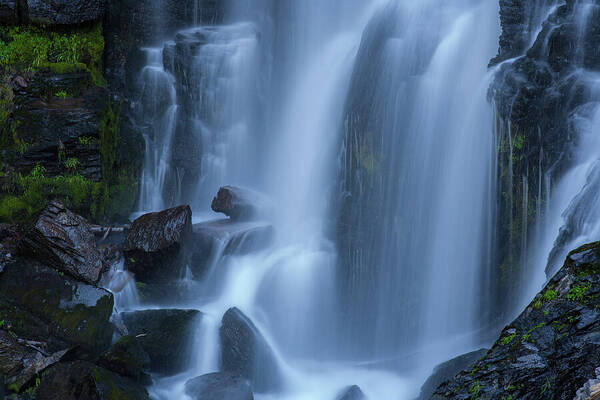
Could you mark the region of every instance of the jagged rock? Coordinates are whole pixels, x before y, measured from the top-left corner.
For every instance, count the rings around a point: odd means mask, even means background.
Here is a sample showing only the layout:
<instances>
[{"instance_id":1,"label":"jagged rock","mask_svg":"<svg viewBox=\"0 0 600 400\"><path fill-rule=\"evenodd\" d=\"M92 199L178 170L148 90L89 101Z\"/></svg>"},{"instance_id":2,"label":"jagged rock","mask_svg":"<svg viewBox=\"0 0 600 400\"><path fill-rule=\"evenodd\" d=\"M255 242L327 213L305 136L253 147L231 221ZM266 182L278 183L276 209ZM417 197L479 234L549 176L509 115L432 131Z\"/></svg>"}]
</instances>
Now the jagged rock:
<instances>
[{"instance_id":1,"label":"jagged rock","mask_svg":"<svg viewBox=\"0 0 600 400\"><path fill-rule=\"evenodd\" d=\"M487 353L488 349L481 349L469 353L458 356L435 367L431 375L422 386L420 395L417 400L428 400L433 394L438 386L442 383L456 376L460 372L470 366L476 361Z\"/></svg>"},{"instance_id":2,"label":"jagged rock","mask_svg":"<svg viewBox=\"0 0 600 400\"><path fill-rule=\"evenodd\" d=\"M364 400L367 398L366 397L358 385L353 385L348 388L344 389L336 399L337 400Z\"/></svg>"},{"instance_id":3,"label":"jagged rock","mask_svg":"<svg viewBox=\"0 0 600 400\"><path fill-rule=\"evenodd\" d=\"M596 379L591 379L586 382L583 387L578 390L573 400L597 400L600 396L600 368L596 368Z\"/></svg>"},{"instance_id":4,"label":"jagged rock","mask_svg":"<svg viewBox=\"0 0 600 400\"><path fill-rule=\"evenodd\" d=\"M98 20L102 18L105 8L106 0L27 0L28 17L30 22L44 26L57 25L75 25Z\"/></svg>"},{"instance_id":5,"label":"jagged rock","mask_svg":"<svg viewBox=\"0 0 600 400\"><path fill-rule=\"evenodd\" d=\"M0 374L4 376L5 384L13 384L20 388L36 375L51 365L60 361L63 356L67 353L68 349L62 350L52 354L44 354L42 348L45 347L45 343L32 342L17 338L5 331L0 330Z\"/></svg>"},{"instance_id":6,"label":"jagged rock","mask_svg":"<svg viewBox=\"0 0 600 400\"><path fill-rule=\"evenodd\" d=\"M221 219L193 225L193 233L192 248L189 265L194 275L197 279L201 279L206 271L208 264L216 257L235 254L240 255L247 254L253 251L260 250L264 248L270 244L273 238L274 231L272 225L261 222L234 221L230 219Z\"/></svg>"},{"instance_id":7,"label":"jagged rock","mask_svg":"<svg viewBox=\"0 0 600 400\"><path fill-rule=\"evenodd\" d=\"M150 379L144 372L150 365L150 359L139 340L132 336L123 336L106 352L100 358L98 362L101 366L120 375L129 377L141 382L148 383Z\"/></svg>"},{"instance_id":8,"label":"jagged rock","mask_svg":"<svg viewBox=\"0 0 600 400\"><path fill-rule=\"evenodd\" d=\"M595 369L600 363L600 269L600 241L582 247L570 253L564 265L519 317L506 327L490 351L470 368L462 372L448 382L442 384L431 398L436 400L447 399L469 399L474 397L489 399L549 399L572 400L578 391L587 381L596 377Z\"/></svg>"},{"instance_id":9,"label":"jagged rock","mask_svg":"<svg viewBox=\"0 0 600 400\"><path fill-rule=\"evenodd\" d=\"M153 283L167 283L182 276L182 270L185 262L183 248L190 238L192 230L191 218L192 214L190 206L181 206L160 212L143 215L134 221L127 235L124 251L127 269L135 274L138 281Z\"/></svg>"},{"instance_id":10,"label":"jagged rock","mask_svg":"<svg viewBox=\"0 0 600 400\"><path fill-rule=\"evenodd\" d=\"M139 384L132 380L118 375L103 368L84 361L75 361L73 362L56 364L45 372L35 392L35 398L47 400L111 400L116 399L139 400L145 400L149 398L147 391Z\"/></svg>"},{"instance_id":11,"label":"jagged rock","mask_svg":"<svg viewBox=\"0 0 600 400\"><path fill-rule=\"evenodd\" d=\"M255 390L263 392L278 388L281 383L281 375L277 361L271 348L252 321L237 308L231 308L224 314L220 328L221 350L221 367L223 371L241 375L250 381Z\"/></svg>"},{"instance_id":12,"label":"jagged rock","mask_svg":"<svg viewBox=\"0 0 600 400\"><path fill-rule=\"evenodd\" d=\"M243 377L237 375L220 372L204 375L187 381L185 385L185 391L188 396L195 400L252 400L254 399L250 383Z\"/></svg>"},{"instance_id":13,"label":"jagged rock","mask_svg":"<svg viewBox=\"0 0 600 400\"><path fill-rule=\"evenodd\" d=\"M149 371L154 372L172 374L184 371L189 364L190 360L189 345L201 316L201 312L194 310L163 309L165 310L149 310L121 313L122 319L130 335L135 337L150 358Z\"/></svg>"},{"instance_id":14,"label":"jagged rock","mask_svg":"<svg viewBox=\"0 0 600 400\"><path fill-rule=\"evenodd\" d=\"M67 275L33 261L17 258L14 262L6 266L4 271L0 274L0 319L3 323L3 328L11 331L24 339L47 343L45 350L48 354L63 350L69 347L78 346L79 351L88 354L100 354L110 346L113 330L109 320L113 310L113 297L110 292L73 279Z\"/></svg>"},{"instance_id":15,"label":"jagged rock","mask_svg":"<svg viewBox=\"0 0 600 400\"><path fill-rule=\"evenodd\" d=\"M217 194L212 201L211 207L213 211L222 213L230 217L235 220L241 220L250 219L257 216L265 206L266 201L262 195L250 189L232 186L225 186L220 188Z\"/></svg>"},{"instance_id":16,"label":"jagged rock","mask_svg":"<svg viewBox=\"0 0 600 400\"><path fill-rule=\"evenodd\" d=\"M96 247L94 236L87 221L83 218L71 212L60 201L51 201L34 219L25 230L20 245L23 253L34 257L43 263L83 281L94 284L98 282L102 268L102 262L99 251Z\"/></svg>"}]
</instances>

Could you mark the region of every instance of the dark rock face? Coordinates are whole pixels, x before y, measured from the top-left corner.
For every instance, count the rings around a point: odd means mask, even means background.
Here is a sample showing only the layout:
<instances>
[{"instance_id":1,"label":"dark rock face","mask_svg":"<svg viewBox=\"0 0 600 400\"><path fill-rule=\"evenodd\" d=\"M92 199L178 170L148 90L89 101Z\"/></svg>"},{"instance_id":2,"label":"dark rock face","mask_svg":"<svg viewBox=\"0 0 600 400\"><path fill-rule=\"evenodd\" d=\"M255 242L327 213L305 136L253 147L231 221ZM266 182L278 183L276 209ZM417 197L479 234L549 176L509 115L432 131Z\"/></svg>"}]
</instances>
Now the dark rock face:
<instances>
[{"instance_id":1,"label":"dark rock face","mask_svg":"<svg viewBox=\"0 0 600 400\"><path fill-rule=\"evenodd\" d=\"M230 217L235 220L242 220L254 218L259 213L261 204L260 195L251 190L243 188L231 186L226 186L221 188L220 188L217 194L212 201L211 207L213 211L222 213Z\"/></svg>"},{"instance_id":2,"label":"dark rock face","mask_svg":"<svg viewBox=\"0 0 600 400\"><path fill-rule=\"evenodd\" d=\"M362 391L359 386L355 385L352 386L344 390L336 399L337 400L364 400L367 398L366 397Z\"/></svg>"},{"instance_id":3,"label":"dark rock face","mask_svg":"<svg viewBox=\"0 0 600 400\"><path fill-rule=\"evenodd\" d=\"M73 279L64 274L33 261L18 258L14 263L8 264L0 275L0 320L5 321L2 327L25 339L46 343L44 350L48 353L58 352L70 347L79 346L84 353L98 354L106 350L110 345L113 329L109 321L113 307L113 295L104 290Z\"/></svg>"},{"instance_id":4,"label":"dark rock face","mask_svg":"<svg viewBox=\"0 0 600 400\"><path fill-rule=\"evenodd\" d=\"M469 399L474 397L489 399L573 399L578 391L588 380L596 378L595 370L600 363L600 314L600 241L580 248L570 253L564 265L520 316L504 329L499 339L488 353L470 368L462 372L454 379L441 385L431 399Z\"/></svg>"},{"instance_id":5,"label":"dark rock face","mask_svg":"<svg viewBox=\"0 0 600 400\"><path fill-rule=\"evenodd\" d=\"M420 395L417 400L428 400L433 394L439 385L448 380L454 378L457 374L463 370L468 369L480 358L484 356L488 351L488 349L482 349L461 355L453 359L443 363L435 367L432 374L422 386Z\"/></svg>"},{"instance_id":6,"label":"dark rock face","mask_svg":"<svg viewBox=\"0 0 600 400\"><path fill-rule=\"evenodd\" d=\"M189 206L181 206L160 212L147 214L134 221L127 236L124 251L127 269L135 274L137 279L143 282L166 283L181 276L182 267L185 261L183 257L183 248L190 238L192 230L191 217L192 213Z\"/></svg>"},{"instance_id":7,"label":"dark rock face","mask_svg":"<svg viewBox=\"0 0 600 400\"><path fill-rule=\"evenodd\" d=\"M125 312L120 314L125 325L130 335L135 337L136 340L150 357L149 371L167 374L172 374L184 371L189 366L189 344L201 314L196 310L186 310L166 309L164 310L150 310L131 312Z\"/></svg>"},{"instance_id":8,"label":"dark rock face","mask_svg":"<svg viewBox=\"0 0 600 400\"><path fill-rule=\"evenodd\" d=\"M254 399L250 383L245 379L237 375L226 373L212 373L189 380L185 385L186 394L195 400L252 400Z\"/></svg>"},{"instance_id":9,"label":"dark rock face","mask_svg":"<svg viewBox=\"0 0 600 400\"><path fill-rule=\"evenodd\" d=\"M46 26L53 25L74 25L99 20L103 16L106 0L27 0L28 16L29 20L34 23Z\"/></svg>"},{"instance_id":10,"label":"dark rock face","mask_svg":"<svg viewBox=\"0 0 600 400\"><path fill-rule=\"evenodd\" d=\"M281 377L276 359L271 349L252 321L236 308L232 308L227 311L223 317L220 330L221 348L221 367L223 371L238 374L249 380L256 391L262 392L276 389L280 384Z\"/></svg>"},{"instance_id":11,"label":"dark rock face","mask_svg":"<svg viewBox=\"0 0 600 400\"><path fill-rule=\"evenodd\" d=\"M141 386L132 380L117 375L105 369L83 361L77 361L58 364L47 371L42 378L40 384L35 393L37 399L58 400L111 400L115 399L144 400L149 398L147 391Z\"/></svg>"},{"instance_id":12,"label":"dark rock face","mask_svg":"<svg viewBox=\"0 0 600 400\"><path fill-rule=\"evenodd\" d=\"M35 257L40 261L58 270L69 274L78 279L94 284L98 282L102 268L102 260L99 251L96 247L95 238L86 220L68 210L61 202L51 201L46 207L34 220L25 231L21 243L22 252Z\"/></svg>"},{"instance_id":13,"label":"dark rock face","mask_svg":"<svg viewBox=\"0 0 600 400\"><path fill-rule=\"evenodd\" d=\"M150 357L143 348L139 340L132 336L123 336L106 352L100 358L98 363L103 367L120 375L130 377L137 381L149 382L149 376L142 372L150 366Z\"/></svg>"}]
</instances>

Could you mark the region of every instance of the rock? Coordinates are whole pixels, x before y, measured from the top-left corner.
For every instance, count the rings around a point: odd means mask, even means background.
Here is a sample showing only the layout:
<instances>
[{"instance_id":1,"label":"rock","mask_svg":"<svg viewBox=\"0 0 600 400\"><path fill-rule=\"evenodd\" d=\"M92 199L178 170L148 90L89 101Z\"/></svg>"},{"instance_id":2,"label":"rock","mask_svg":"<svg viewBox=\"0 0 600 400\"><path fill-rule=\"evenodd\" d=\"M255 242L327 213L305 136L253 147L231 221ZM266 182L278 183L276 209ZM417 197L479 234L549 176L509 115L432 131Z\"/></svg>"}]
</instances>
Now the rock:
<instances>
[{"instance_id":1,"label":"rock","mask_svg":"<svg viewBox=\"0 0 600 400\"><path fill-rule=\"evenodd\" d=\"M194 400L252 400L254 399L250 383L245 379L240 376L228 373L221 372L204 375L187 381L185 385L185 393Z\"/></svg>"},{"instance_id":2,"label":"rock","mask_svg":"<svg viewBox=\"0 0 600 400\"><path fill-rule=\"evenodd\" d=\"M63 356L67 353L67 349L51 354L43 354L41 348L46 346L44 343L32 342L17 338L5 331L0 330L0 374L4 376L5 384L11 384L19 388L31 380L34 376L53 364L60 361Z\"/></svg>"},{"instance_id":3,"label":"rock","mask_svg":"<svg viewBox=\"0 0 600 400\"><path fill-rule=\"evenodd\" d=\"M58 270L67 273L76 278L88 283L94 284L98 282L102 268L102 262L99 251L96 247L95 238L86 220L70 211L60 201L51 201L34 219L25 230L20 245L23 253L34 257L41 262Z\"/></svg>"},{"instance_id":4,"label":"rock","mask_svg":"<svg viewBox=\"0 0 600 400\"><path fill-rule=\"evenodd\" d=\"M247 254L253 251L264 249L272 242L274 231L272 225L261 222L235 221L227 218L193 225L193 233L192 248L188 264L192 271L196 279L201 279L204 275L209 263L217 257L235 254L240 255Z\"/></svg>"},{"instance_id":5,"label":"rock","mask_svg":"<svg viewBox=\"0 0 600 400\"><path fill-rule=\"evenodd\" d=\"M337 400L364 400L367 398L366 397L362 391L359 386L355 385L351 386L351 387L344 389L336 399Z\"/></svg>"},{"instance_id":6,"label":"rock","mask_svg":"<svg viewBox=\"0 0 600 400\"><path fill-rule=\"evenodd\" d=\"M600 305L600 241L582 247L570 253L562 267L517 319L505 328L492 348L487 354L454 378L438 387L431 399L464 399L476 397L484 399L573 399L588 380L597 378L595 369L600 365L600 318L594 317Z\"/></svg>"},{"instance_id":7,"label":"rock","mask_svg":"<svg viewBox=\"0 0 600 400\"><path fill-rule=\"evenodd\" d=\"M150 377L143 372L150 366L150 358L142 346L139 340L132 336L122 336L111 348L100 357L98 364L107 369L123 376L129 377L139 382L147 383L151 382Z\"/></svg>"},{"instance_id":8,"label":"rock","mask_svg":"<svg viewBox=\"0 0 600 400\"><path fill-rule=\"evenodd\" d=\"M103 368L84 361L76 361L67 363L60 363L50 368L43 375L35 392L36 399L51 400L111 400L116 399L139 400L145 400L149 398L147 391L139 384L132 380L118 375Z\"/></svg>"},{"instance_id":9,"label":"rock","mask_svg":"<svg viewBox=\"0 0 600 400\"><path fill-rule=\"evenodd\" d=\"M17 258L14 262L8 265L0 275L0 321L3 321L3 328L11 331L24 339L47 343L44 350L49 354L71 347L78 346L78 351L93 356L105 351L110 345L113 331L113 327L109 321L113 310L113 297L110 292L73 279L67 275L33 261Z\"/></svg>"},{"instance_id":10,"label":"rock","mask_svg":"<svg viewBox=\"0 0 600 400\"><path fill-rule=\"evenodd\" d=\"M130 312L125 312L120 314L129 334L135 338L150 358L149 371L166 374L173 374L184 371L188 367L190 360L189 345L202 314L196 310L163 309L165 310L149 310Z\"/></svg>"},{"instance_id":11,"label":"rock","mask_svg":"<svg viewBox=\"0 0 600 400\"><path fill-rule=\"evenodd\" d=\"M225 186L220 188L217 194L212 201L211 207L213 211L222 213L230 217L235 220L245 220L253 218L259 215L262 209L266 208L266 199L260 194L250 189L232 186Z\"/></svg>"},{"instance_id":12,"label":"rock","mask_svg":"<svg viewBox=\"0 0 600 400\"><path fill-rule=\"evenodd\" d=\"M0 23L5 24L16 24L19 22L18 7L19 7L18 0L2 0L0 3Z\"/></svg>"},{"instance_id":13,"label":"rock","mask_svg":"<svg viewBox=\"0 0 600 400\"><path fill-rule=\"evenodd\" d=\"M444 382L455 377L458 373L472 365L476 361L487 353L488 349L480 349L457 357L443 363L435 367L431 375L422 386L420 395L417 400L428 400L433 394L439 385Z\"/></svg>"},{"instance_id":14,"label":"rock","mask_svg":"<svg viewBox=\"0 0 600 400\"><path fill-rule=\"evenodd\" d=\"M220 329L221 351L221 369L226 372L238 374L249 380L256 391L264 392L276 389L281 385L281 375L277 361L271 348L251 320L247 317L237 308L231 308L224 314Z\"/></svg>"},{"instance_id":15,"label":"rock","mask_svg":"<svg viewBox=\"0 0 600 400\"><path fill-rule=\"evenodd\" d=\"M94 21L101 19L105 9L105 0L27 0L28 17L30 22L44 26L61 25L76 25Z\"/></svg>"},{"instance_id":16,"label":"rock","mask_svg":"<svg viewBox=\"0 0 600 400\"><path fill-rule=\"evenodd\" d=\"M135 274L137 280L149 283L165 283L181 277L185 261L183 248L190 238L192 230L191 218L192 214L190 206L181 206L160 212L143 215L134 221L127 235L124 252L127 269Z\"/></svg>"}]
</instances>

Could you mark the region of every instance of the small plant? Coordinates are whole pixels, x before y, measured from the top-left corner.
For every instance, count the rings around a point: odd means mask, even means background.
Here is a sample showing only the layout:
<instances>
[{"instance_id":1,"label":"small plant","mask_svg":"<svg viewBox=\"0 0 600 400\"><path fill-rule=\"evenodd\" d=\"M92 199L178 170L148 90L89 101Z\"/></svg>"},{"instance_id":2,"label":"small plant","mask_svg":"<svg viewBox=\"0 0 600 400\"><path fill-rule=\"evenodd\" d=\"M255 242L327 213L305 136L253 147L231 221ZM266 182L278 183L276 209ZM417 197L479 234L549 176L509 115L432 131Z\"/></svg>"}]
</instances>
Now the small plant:
<instances>
[{"instance_id":1,"label":"small plant","mask_svg":"<svg viewBox=\"0 0 600 400\"><path fill-rule=\"evenodd\" d=\"M78 138L78 140L79 144L85 146L89 146L93 145L96 141L96 139L92 137L82 136Z\"/></svg>"},{"instance_id":2,"label":"small plant","mask_svg":"<svg viewBox=\"0 0 600 400\"><path fill-rule=\"evenodd\" d=\"M68 93L64 90L62 90L55 93L55 97L62 99L66 99L68 96L69 98Z\"/></svg>"},{"instance_id":3,"label":"small plant","mask_svg":"<svg viewBox=\"0 0 600 400\"><path fill-rule=\"evenodd\" d=\"M544 300L548 302L553 301L553 300L557 299L558 295L555 289L548 289L544 294Z\"/></svg>"},{"instance_id":4,"label":"small plant","mask_svg":"<svg viewBox=\"0 0 600 400\"><path fill-rule=\"evenodd\" d=\"M469 390L472 399L478 399L481 391L481 385L479 381L476 381L471 387Z\"/></svg>"},{"instance_id":5,"label":"small plant","mask_svg":"<svg viewBox=\"0 0 600 400\"><path fill-rule=\"evenodd\" d=\"M567 298L569 301L576 302L574 301L580 302L582 301L585 295L591 287L591 283L586 283L588 284L584 284L573 286L569 291Z\"/></svg>"},{"instance_id":6,"label":"small plant","mask_svg":"<svg viewBox=\"0 0 600 400\"><path fill-rule=\"evenodd\" d=\"M68 158L68 159L64 161L64 166L69 170L73 171L73 172L77 170L77 169L80 165L80 161L76 158Z\"/></svg>"},{"instance_id":7,"label":"small plant","mask_svg":"<svg viewBox=\"0 0 600 400\"><path fill-rule=\"evenodd\" d=\"M2 328L4 326L5 322L4 320L0 320L0 328Z\"/></svg>"},{"instance_id":8,"label":"small plant","mask_svg":"<svg viewBox=\"0 0 600 400\"><path fill-rule=\"evenodd\" d=\"M502 339L500 343L503 346L505 346L511 343L513 343L512 342L516 336L516 332L513 333L503 338Z\"/></svg>"},{"instance_id":9,"label":"small plant","mask_svg":"<svg viewBox=\"0 0 600 400\"><path fill-rule=\"evenodd\" d=\"M517 135L514 139L513 144L514 148L521 150L523 148L525 140L525 137L522 135Z\"/></svg>"}]
</instances>

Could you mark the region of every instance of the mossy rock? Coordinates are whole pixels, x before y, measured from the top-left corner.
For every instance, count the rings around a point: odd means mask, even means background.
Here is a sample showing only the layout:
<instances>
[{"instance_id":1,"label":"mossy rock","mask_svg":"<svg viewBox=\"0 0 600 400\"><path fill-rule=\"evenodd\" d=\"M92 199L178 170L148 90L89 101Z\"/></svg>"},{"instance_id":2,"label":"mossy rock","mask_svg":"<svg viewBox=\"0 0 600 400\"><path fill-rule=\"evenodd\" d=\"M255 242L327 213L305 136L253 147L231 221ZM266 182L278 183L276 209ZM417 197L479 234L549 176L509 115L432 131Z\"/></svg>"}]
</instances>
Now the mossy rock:
<instances>
[{"instance_id":1,"label":"mossy rock","mask_svg":"<svg viewBox=\"0 0 600 400\"><path fill-rule=\"evenodd\" d=\"M99 364L107 369L140 382L147 383L151 382L150 377L143 371L148 368L150 364L150 358L142 346L139 340L132 336L127 335L122 337L106 352L99 358Z\"/></svg>"}]
</instances>

